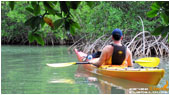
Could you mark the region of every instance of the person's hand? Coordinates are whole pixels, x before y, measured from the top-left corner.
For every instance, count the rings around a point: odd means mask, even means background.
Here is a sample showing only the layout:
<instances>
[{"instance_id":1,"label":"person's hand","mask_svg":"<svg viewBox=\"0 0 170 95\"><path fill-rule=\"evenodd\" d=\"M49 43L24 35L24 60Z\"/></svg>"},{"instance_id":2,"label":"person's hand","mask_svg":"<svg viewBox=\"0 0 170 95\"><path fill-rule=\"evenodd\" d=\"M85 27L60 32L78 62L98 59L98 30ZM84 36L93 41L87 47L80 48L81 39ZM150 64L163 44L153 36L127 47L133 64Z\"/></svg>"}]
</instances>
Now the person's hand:
<instances>
[{"instance_id":1,"label":"person's hand","mask_svg":"<svg viewBox=\"0 0 170 95\"><path fill-rule=\"evenodd\" d=\"M93 65L97 67L100 67L98 65L99 61L98 63L99 59L100 58L96 58L92 60L87 61L89 62Z\"/></svg>"},{"instance_id":2,"label":"person's hand","mask_svg":"<svg viewBox=\"0 0 170 95\"><path fill-rule=\"evenodd\" d=\"M89 60L88 62L92 64L93 64L93 60Z\"/></svg>"}]
</instances>

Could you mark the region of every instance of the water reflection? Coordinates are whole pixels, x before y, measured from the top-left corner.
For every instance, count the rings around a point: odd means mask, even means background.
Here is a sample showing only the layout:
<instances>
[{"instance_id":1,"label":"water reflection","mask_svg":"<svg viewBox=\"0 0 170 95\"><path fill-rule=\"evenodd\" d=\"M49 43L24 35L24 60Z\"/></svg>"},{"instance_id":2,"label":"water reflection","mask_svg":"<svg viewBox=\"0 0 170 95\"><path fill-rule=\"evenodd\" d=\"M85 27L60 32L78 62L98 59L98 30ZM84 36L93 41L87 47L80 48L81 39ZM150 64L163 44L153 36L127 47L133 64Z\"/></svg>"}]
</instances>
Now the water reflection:
<instances>
[{"instance_id":1,"label":"water reflection","mask_svg":"<svg viewBox=\"0 0 170 95\"><path fill-rule=\"evenodd\" d=\"M72 79L52 79L54 80L50 80L49 83L64 83L71 84L75 84L75 81Z\"/></svg>"},{"instance_id":2,"label":"water reflection","mask_svg":"<svg viewBox=\"0 0 170 95\"><path fill-rule=\"evenodd\" d=\"M85 77L88 82L88 84L92 85L96 85L94 86L97 87L101 95L102 94L129 94L129 89L132 88L147 88L153 86L151 85L146 84L133 81L126 80L118 78L103 76L91 73L85 70L84 69L81 65L79 65L77 71L75 75L75 77Z\"/></svg>"}]
</instances>

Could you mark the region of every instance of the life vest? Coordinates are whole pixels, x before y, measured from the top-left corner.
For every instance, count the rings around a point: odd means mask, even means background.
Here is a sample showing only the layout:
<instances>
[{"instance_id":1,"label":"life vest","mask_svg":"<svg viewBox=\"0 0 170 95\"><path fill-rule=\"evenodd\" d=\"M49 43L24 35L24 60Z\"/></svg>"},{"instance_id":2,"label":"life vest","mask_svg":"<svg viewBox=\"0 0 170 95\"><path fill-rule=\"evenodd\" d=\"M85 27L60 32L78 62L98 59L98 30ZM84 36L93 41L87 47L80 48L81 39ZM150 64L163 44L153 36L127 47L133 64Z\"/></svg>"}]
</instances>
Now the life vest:
<instances>
[{"instance_id":1,"label":"life vest","mask_svg":"<svg viewBox=\"0 0 170 95\"><path fill-rule=\"evenodd\" d=\"M126 47L124 46L119 46L114 44L110 44L114 47L114 50L112 56L112 65L122 65L122 64L126 57Z\"/></svg>"},{"instance_id":2,"label":"life vest","mask_svg":"<svg viewBox=\"0 0 170 95\"><path fill-rule=\"evenodd\" d=\"M126 61L125 62L126 54L126 47L124 46L120 46L113 44L109 44L112 45L114 47L114 51L113 51L112 55L106 63L106 64L103 65L110 65L116 67L127 67L128 65Z\"/></svg>"}]
</instances>

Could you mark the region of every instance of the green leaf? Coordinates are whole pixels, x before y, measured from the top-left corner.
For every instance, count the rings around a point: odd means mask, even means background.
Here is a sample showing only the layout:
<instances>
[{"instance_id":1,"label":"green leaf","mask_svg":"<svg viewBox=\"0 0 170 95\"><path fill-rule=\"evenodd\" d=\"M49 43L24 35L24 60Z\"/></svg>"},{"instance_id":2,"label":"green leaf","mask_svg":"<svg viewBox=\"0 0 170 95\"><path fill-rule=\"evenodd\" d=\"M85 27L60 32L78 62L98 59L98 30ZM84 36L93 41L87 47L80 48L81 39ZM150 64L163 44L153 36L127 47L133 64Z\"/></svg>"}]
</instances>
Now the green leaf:
<instances>
[{"instance_id":1,"label":"green leaf","mask_svg":"<svg viewBox=\"0 0 170 95\"><path fill-rule=\"evenodd\" d=\"M31 24L35 18L34 16L30 18L25 21L25 25L29 25L27 26L31 25Z\"/></svg>"},{"instance_id":2,"label":"green leaf","mask_svg":"<svg viewBox=\"0 0 170 95\"><path fill-rule=\"evenodd\" d=\"M169 24L169 18L165 13L161 13L160 15L164 23L167 25Z\"/></svg>"},{"instance_id":3,"label":"green leaf","mask_svg":"<svg viewBox=\"0 0 170 95\"><path fill-rule=\"evenodd\" d=\"M57 3L57 1L51 1L51 4L52 2L55 6Z\"/></svg>"},{"instance_id":4,"label":"green leaf","mask_svg":"<svg viewBox=\"0 0 170 95\"><path fill-rule=\"evenodd\" d=\"M160 35L164 28L164 26L160 26L156 28L151 34L156 36Z\"/></svg>"},{"instance_id":5,"label":"green leaf","mask_svg":"<svg viewBox=\"0 0 170 95\"><path fill-rule=\"evenodd\" d=\"M58 12L55 14L60 17L62 17L62 14Z\"/></svg>"},{"instance_id":6,"label":"green leaf","mask_svg":"<svg viewBox=\"0 0 170 95\"><path fill-rule=\"evenodd\" d=\"M31 44L35 39L33 34L31 33L33 32L28 32L28 39Z\"/></svg>"},{"instance_id":7,"label":"green leaf","mask_svg":"<svg viewBox=\"0 0 170 95\"><path fill-rule=\"evenodd\" d=\"M79 24L75 22L72 24L72 25L77 28L80 29L81 28Z\"/></svg>"},{"instance_id":8,"label":"green leaf","mask_svg":"<svg viewBox=\"0 0 170 95\"><path fill-rule=\"evenodd\" d=\"M31 1L31 4L33 8L35 8L37 4L36 1Z\"/></svg>"},{"instance_id":9,"label":"green leaf","mask_svg":"<svg viewBox=\"0 0 170 95\"><path fill-rule=\"evenodd\" d=\"M32 8L28 7L27 6L26 10L34 14L34 10Z\"/></svg>"},{"instance_id":10,"label":"green leaf","mask_svg":"<svg viewBox=\"0 0 170 95\"><path fill-rule=\"evenodd\" d=\"M31 23L37 27L39 26L42 20L43 19L39 17L41 16L36 16L36 17L33 23Z\"/></svg>"},{"instance_id":11,"label":"green leaf","mask_svg":"<svg viewBox=\"0 0 170 95\"><path fill-rule=\"evenodd\" d=\"M80 28L79 24L71 19L68 19L71 26L74 26L76 28L80 29Z\"/></svg>"},{"instance_id":12,"label":"green leaf","mask_svg":"<svg viewBox=\"0 0 170 95\"><path fill-rule=\"evenodd\" d=\"M75 9L77 9L81 1L69 1L71 2L67 2L67 4L70 8Z\"/></svg>"},{"instance_id":13,"label":"green leaf","mask_svg":"<svg viewBox=\"0 0 170 95\"><path fill-rule=\"evenodd\" d=\"M71 25L70 29L70 33L73 35L75 35L75 27Z\"/></svg>"},{"instance_id":14,"label":"green leaf","mask_svg":"<svg viewBox=\"0 0 170 95\"><path fill-rule=\"evenodd\" d=\"M31 4L34 9L34 14L37 15L40 13L40 7L38 3L36 1L32 1Z\"/></svg>"},{"instance_id":15,"label":"green leaf","mask_svg":"<svg viewBox=\"0 0 170 95\"><path fill-rule=\"evenodd\" d=\"M65 24L65 29L68 30L69 30L70 26L70 23L66 21Z\"/></svg>"},{"instance_id":16,"label":"green leaf","mask_svg":"<svg viewBox=\"0 0 170 95\"><path fill-rule=\"evenodd\" d=\"M25 25L31 26L32 29L36 29L34 28L39 27L40 24L42 19L40 16L34 16L32 17L25 22Z\"/></svg>"},{"instance_id":17,"label":"green leaf","mask_svg":"<svg viewBox=\"0 0 170 95\"><path fill-rule=\"evenodd\" d=\"M157 1L159 2L155 2L158 6L162 7L162 6L164 2L165 1Z\"/></svg>"},{"instance_id":18,"label":"green leaf","mask_svg":"<svg viewBox=\"0 0 170 95\"><path fill-rule=\"evenodd\" d=\"M64 20L65 19L59 19L55 21L54 24L54 29L57 29L63 24Z\"/></svg>"},{"instance_id":19,"label":"green leaf","mask_svg":"<svg viewBox=\"0 0 170 95\"><path fill-rule=\"evenodd\" d=\"M69 13L69 9L66 3L66 1L60 1L60 8L62 13L62 11L66 14L68 14Z\"/></svg>"},{"instance_id":20,"label":"green leaf","mask_svg":"<svg viewBox=\"0 0 170 95\"><path fill-rule=\"evenodd\" d=\"M42 37L40 36L41 35L33 32L29 32L28 35L28 39L30 43L34 42L35 40L38 44L42 44L40 45L44 46L44 41Z\"/></svg>"},{"instance_id":21,"label":"green leaf","mask_svg":"<svg viewBox=\"0 0 170 95\"><path fill-rule=\"evenodd\" d=\"M152 10L159 10L160 8L160 7L156 2L152 4L151 7Z\"/></svg>"},{"instance_id":22,"label":"green leaf","mask_svg":"<svg viewBox=\"0 0 170 95\"><path fill-rule=\"evenodd\" d=\"M75 22L71 19L70 22L70 32L72 35L76 35L74 34L76 33L75 28L81 29L80 28L79 24Z\"/></svg>"},{"instance_id":23,"label":"green leaf","mask_svg":"<svg viewBox=\"0 0 170 95\"><path fill-rule=\"evenodd\" d=\"M37 43L42 45L43 47L44 45L45 44L43 39L40 35L36 34L34 36Z\"/></svg>"},{"instance_id":24,"label":"green leaf","mask_svg":"<svg viewBox=\"0 0 170 95\"><path fill-rule=\"evenodd\" d=\"M45 22L42 18L41 22L41 26L42 28L45 24Z\"/></svg>"},{"instance_id":25,"label":"green leaf","mask_svg":"<svg viewBox=\"0 0 170 95\"><path fill-rule=\"evenodd\" d=\"M40 5L38 3L37 5L34 9L34 12L36 15L40 14Z\"/></svg>"},{"instance_id":26,"label":"green leaf","mask_svg":"<svg viewBox=\"0 0 170 95\"><path fill-rule=\"evenodd\" d=\"M87 5L91 8L93 7L95 3L92 1L86 1Z\"/></svg>"},{"instance_id":27,"label":"green leaf","mask_svg":"<svg viewBox=\"0 0 170 95\"><path fill-rule=\"evenodd\" d=\"M50 4L46 1L43 2L43 3L46 10L50 13L54 15L55 15L57 11L52 8L54 7L50 6Z\"/></svg>"},{"instance_id":28,"label":"green leaf","mask_svg":"<svg viewBox=\"0 0 170 95\"><path fill-rule=\"evenodd\" d=\"M15 2L13 1L9 1L9 5L12 11L14 8Z\"/></svg>"},{"instance_id":29,"label":"green leaf","mask_svg":"<svg viewBox=\"0 0 170 95\"><path fill-rule=\"evenodd\" d=\"M53 4L52 1L48 1L48 3L53 9L55 6L54 2Z\"/></svg>"},{"instance_id":30,"label":"green leaf","mask_svg":"<svg viewBox=\"0 0 170 95\"><path fill-rule=\"evenodd\" d=\"M161 34L163 36L161 37L166 37L167 34L169 34L169 26L165 27L161 30L163 30Z\"/></svg>"},{"instance_id":31,"label":"green leaf","mask_svg":"<svg viewBox=\"0 0 170 95\"><path fill-rule=\"evenodd\" d=\"M156 17L158 14L158 10L152 10L148 12L147 11L147 16L151 18L154 17Z\"/></svg>"}]
</instances>

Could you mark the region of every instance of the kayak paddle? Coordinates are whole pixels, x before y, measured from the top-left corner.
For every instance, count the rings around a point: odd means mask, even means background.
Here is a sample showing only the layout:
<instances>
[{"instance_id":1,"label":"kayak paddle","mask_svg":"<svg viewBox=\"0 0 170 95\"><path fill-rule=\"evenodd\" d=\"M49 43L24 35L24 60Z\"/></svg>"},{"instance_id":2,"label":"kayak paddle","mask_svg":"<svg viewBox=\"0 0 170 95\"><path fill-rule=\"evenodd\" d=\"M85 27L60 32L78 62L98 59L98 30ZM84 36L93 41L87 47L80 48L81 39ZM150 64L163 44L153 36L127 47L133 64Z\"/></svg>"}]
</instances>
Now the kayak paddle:
<instances>
[{"instance_id":1,"label":"kayak paddle","mask_svg":"<svg viewBox=\"0 0 170 95\"><path fill-rule=\"evenodd\" d=\"M148 57L144 58L141 58L135 61L134 62L134 63L138 63L140 66L147 67L155 67L159 65L160 59L155 57ZM71 62L69 63L59 63L47 64L47 66L52 67L63 67L70 66L76 64L92 64L88 62Z\"/></svg>"},{"instance_id":2,"label":"kayak paddle","mask_svg":"<svg viewBox=\"0 0 170 95\"><path fill-rule=\"evenodd\" d=\"M52 67L63 67L70 66L76 64L92 64L88 62L71 62L69 63L57 63L51 64L47 64L47 66Z\"/></svg>"},{"instance_id":3,"label":"kayak paddle","mask_svg":"<svg viewBox=\"0 0 170 95\"><path fill-rule=\"evenodd\" d=\"M140 66L147 67L155 67L159 65L160 61L160 59L156 57L147 57L145 58L141 58L135 61L134 62L134 63L138 63Z\"/></svg>"}]
</instances>

